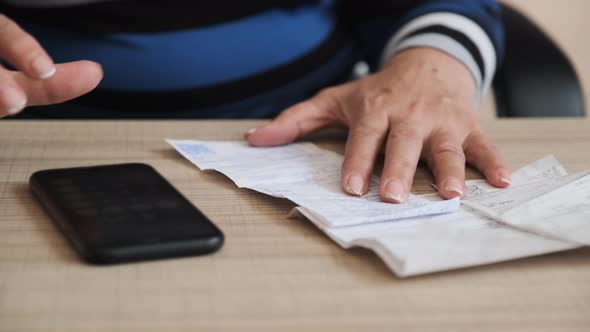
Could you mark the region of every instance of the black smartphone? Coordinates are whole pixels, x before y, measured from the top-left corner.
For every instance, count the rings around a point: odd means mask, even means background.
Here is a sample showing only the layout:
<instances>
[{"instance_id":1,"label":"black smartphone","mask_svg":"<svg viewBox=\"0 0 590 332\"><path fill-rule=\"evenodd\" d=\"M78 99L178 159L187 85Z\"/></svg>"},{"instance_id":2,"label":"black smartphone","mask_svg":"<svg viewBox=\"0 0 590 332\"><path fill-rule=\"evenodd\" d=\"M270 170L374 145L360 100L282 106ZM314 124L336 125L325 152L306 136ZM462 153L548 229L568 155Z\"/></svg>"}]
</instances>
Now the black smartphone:
<instances>
[{"instance_id":1,"label":"black smartphone","mask_svg":"<svg viewBox=\"0 0 590 332\"><path fill-rule=\"evenodd\" d=\"M221 231L153 168L147 164L133 163L123 164L36 171L30 178L30 188L51 217L80 255L88 262L98 264L116 263L178 256L195 255L214 252L222 246L224 237Z\"/></svg>"}]
</instances>

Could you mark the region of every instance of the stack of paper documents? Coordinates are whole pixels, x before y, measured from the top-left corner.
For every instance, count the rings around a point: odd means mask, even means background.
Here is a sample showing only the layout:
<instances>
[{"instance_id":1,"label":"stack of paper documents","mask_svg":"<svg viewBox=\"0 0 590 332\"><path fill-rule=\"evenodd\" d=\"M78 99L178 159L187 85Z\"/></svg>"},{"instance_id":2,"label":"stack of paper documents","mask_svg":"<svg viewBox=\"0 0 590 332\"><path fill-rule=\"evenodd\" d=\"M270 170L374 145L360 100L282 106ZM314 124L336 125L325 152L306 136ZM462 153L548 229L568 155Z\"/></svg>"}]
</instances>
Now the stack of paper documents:
<instances>
[{"instance_id":1,"label":"stack of paper documents","mask_svg":"<svg viewBox=\"0 0 590 332\"><path fill-rule=\"evenodd\" d=\"M490 186L483 180L468 180L466 199L461 202L457 199L441 200L437 194L423 195L411 195L405 204L382 203L378 194L378 178L374 176L368 193L360 198L342 193L339 173L344 156L320 148L310 143L299 143L277 147L255 148L242 141L189 141L167 140L177 151L202 170L212 169L221 172L234 181L236 185L277 197L287 198L298 205L294 212L303 215L344 248L358 246L373 250L399 276L408 276L469 266L474 266L590 245L590 177L588 171L569 175L554 157L549 156L524 167L512 174L513 183L509 188L500 190Z\"/></svg>"}]
</instances>

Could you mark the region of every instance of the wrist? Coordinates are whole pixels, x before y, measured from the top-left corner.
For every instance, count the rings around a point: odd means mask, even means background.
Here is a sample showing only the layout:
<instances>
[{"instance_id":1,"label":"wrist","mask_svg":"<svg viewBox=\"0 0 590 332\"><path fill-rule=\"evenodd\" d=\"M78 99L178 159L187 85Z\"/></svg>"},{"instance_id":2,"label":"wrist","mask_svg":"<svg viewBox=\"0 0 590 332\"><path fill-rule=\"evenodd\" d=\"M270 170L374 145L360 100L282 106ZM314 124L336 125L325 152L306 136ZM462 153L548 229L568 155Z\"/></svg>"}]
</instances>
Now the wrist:
<instances>
[{"instance_id":1,"label":"wrist","mask_svg":"<svg viewBox=\"0 0 590 332\"><path fill-rule=\"evenodd\" d=\"M478 89L478 85L470 70L460 61L443 51L430 47L416 47L406 49L397 53L384 63L382 70L386 72L390 71L394 72L402 68L412 68L413 74L417 81L431 82L446 90L445 94L458 97L465 100L472 102L478 103L480 97Z\"/></svg>"}]
</instances>

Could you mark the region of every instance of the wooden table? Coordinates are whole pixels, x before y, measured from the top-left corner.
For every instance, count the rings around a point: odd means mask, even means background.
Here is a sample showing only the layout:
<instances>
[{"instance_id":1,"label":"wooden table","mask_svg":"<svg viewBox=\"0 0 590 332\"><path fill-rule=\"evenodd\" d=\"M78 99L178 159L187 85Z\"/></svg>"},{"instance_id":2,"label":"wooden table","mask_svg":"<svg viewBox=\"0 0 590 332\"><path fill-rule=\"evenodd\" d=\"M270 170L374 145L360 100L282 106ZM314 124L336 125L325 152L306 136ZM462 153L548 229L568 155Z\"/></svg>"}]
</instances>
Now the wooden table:
<instances>
[{"instance_id":1,"label":"wooden table","mask_svg":"<svg viewBox=\"0 0 590 332\"><path fill-rule=\"evenodd\" d=\"M220 174L200 171L179 156L162 139L166 137L184 139L240 139L243 132L257 123L235 121L0 122L0 331L275 331L279 330L306 331L439 331L590 331L590 248L486 266L405 279L397 279L373 253L361 249L343 250L308 222L286 218L292 206L289 202L238 188ZM31 173L39 169L122 162L145 162L154 166L224 231L227 240L224 248L214 255L103 267L84 265L77 257L30 194L26 181ZM590 126L587 120L493 120L483 122L514 168L553 152L572 171L590 168ZM342 150L341 134L316 135L315 141L328 149ZM422 169L417 176L414 192L429 192L430 175Z\"/></svg>"},{"instance_id":2,"label":"wooden table","mask_svg":"<svg viewBox=\"0 0 590 332\"><path fill-rule=\"evenodd\" d=\"M0 331L244 331L248 330L267 331L502 331L590 331L590 248L486 266L405 279L397 279L374 254L365 250L345 250L338 247L309 223L285 218L292 205L285 201L238 189L227 179L217 173L202 173L172 151L163 141L164 137L195 139L240 139L243 131L256 123L248 122L13 122L0 122ZM223 229L227 238L224 248L216 255L106 267L95 267L82 264L29 193L26 180L36 169L125 162L145 162L154 166ZM586 120L495 120L488 99L482 115L484 124L514 168L552 152L572 171L590 168L590 122ZM587 15L590 5L587 0L571 0L559 5L553 0L504 0L526 11L551 34L571 57L580 74L587 97L590 93L589 43L585 41L590 25ZM325 147L340 151L342 141L336 134L315 138ZM419 171L414 192L430 192L428 172Z\"/></svg>"}]
</instances>

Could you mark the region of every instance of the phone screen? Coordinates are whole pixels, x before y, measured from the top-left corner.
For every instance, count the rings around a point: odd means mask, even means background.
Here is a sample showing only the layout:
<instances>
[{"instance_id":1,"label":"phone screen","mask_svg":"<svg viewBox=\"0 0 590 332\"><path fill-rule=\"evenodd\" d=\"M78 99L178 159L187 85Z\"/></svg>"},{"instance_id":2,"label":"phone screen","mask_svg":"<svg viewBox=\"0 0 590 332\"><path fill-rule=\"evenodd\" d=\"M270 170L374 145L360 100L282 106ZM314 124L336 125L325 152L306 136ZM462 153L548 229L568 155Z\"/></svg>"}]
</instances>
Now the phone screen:
<instances>
[{"instance_id":1,"label":"phone screen","mask_svg":"<svg viewBox=\"0 0 590 332\"><path fill-rule=\"evenodd\" d=\"M111 262L205 253L217 250L223 242L223 236L220 230L159 174L150 166L143 164L112 165L39 171L31 176L31 189L68 238L87 260L99 262Z\"/></svg>"}]
</instances>

